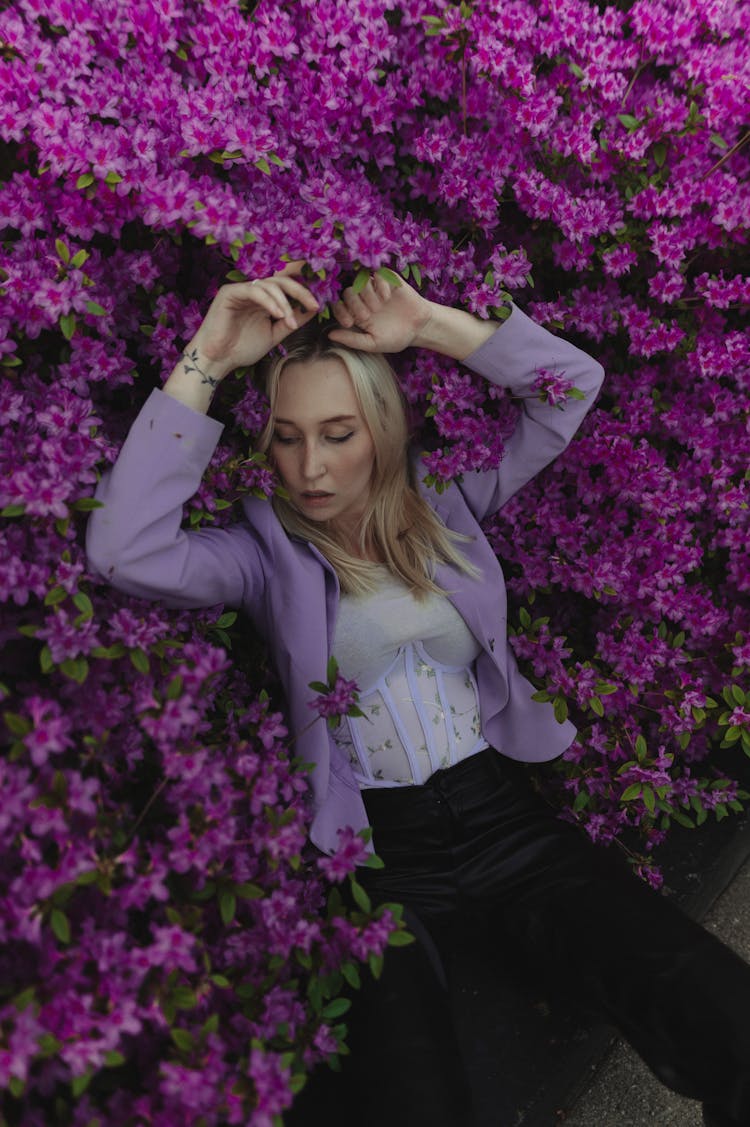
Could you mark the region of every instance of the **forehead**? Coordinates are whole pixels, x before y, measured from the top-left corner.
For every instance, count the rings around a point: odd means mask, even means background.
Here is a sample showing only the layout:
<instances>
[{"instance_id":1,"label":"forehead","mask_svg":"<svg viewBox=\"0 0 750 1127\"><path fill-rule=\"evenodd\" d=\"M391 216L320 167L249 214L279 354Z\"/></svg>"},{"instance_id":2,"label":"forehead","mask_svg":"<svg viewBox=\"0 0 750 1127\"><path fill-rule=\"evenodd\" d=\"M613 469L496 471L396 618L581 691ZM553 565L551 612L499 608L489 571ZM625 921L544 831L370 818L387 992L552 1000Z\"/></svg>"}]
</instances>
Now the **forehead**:
<instances>
[{"instance_id":1,"label":"forehead","mask_svg":"<svg viewBox=\"0 0 750 1127\"><path fill-rule=\"evenodd\" d=\"M362 418L350 376L343 362L335 357L310 361L294 361L285 366L280 376L275 413L277 418L301 424L313 423L341 416Z\"/></svg>"}]
</instances>

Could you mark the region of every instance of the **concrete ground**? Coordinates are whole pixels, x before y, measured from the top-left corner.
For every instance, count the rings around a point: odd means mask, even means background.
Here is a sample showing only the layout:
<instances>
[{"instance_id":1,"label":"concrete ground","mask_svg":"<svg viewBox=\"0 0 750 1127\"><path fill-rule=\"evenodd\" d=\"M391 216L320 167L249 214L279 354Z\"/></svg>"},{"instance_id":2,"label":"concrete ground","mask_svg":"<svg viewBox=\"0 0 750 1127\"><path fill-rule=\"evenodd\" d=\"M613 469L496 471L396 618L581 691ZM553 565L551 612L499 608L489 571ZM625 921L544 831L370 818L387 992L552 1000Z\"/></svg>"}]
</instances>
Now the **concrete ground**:
<instances>
[{"instance_id":1,"label":"concrete ground","mask_svg":"<svg viewBox=\"0 0 750 1127\"><path fill-rule=\"evenodd\" d=\"M702 1127L701 1104L676 1095L660 1084L630 1047L620 1043L613 1050L593 1079L592 1085L564 1119L565 1127ZM750 962L750 861L748 861L705 918L703 924Z\"/></svg>"}]
</instances>

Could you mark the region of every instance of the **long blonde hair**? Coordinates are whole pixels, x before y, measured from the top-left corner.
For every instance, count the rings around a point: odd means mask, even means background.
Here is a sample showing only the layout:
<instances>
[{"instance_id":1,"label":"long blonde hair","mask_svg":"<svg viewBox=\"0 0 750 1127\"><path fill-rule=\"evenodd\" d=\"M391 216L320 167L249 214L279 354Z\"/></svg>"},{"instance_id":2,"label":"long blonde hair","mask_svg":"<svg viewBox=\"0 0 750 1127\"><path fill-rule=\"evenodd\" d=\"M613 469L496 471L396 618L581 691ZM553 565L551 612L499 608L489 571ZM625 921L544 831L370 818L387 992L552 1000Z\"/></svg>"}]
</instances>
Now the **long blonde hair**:
<instances>
[{"instance_id":1,"label":"long blonde hair","mask_svg":"<svg viewBox=\"0 0 750 1127\"><path fill-rule=\"evenodd\" d=\"M342 362L350 377L359 408L372 437L375 455L369 500L359 528L359 550L364 554L373 547L392 574L402 579L419 599L430 592L444 593L434 581L435 567L440 563L450 564L473 577L479 574L455 545L470 538L447 529L418 491L409 453L409 440L405 402L394 371L382 354L357 351L332 342L318 326L309 325L286 338L284 353L267 362L265 380L271 415L257 443L260 450L267 453L273 438L280 379L287 364L335 358ZM287 500L277 495L273 499L274 510L288 534L299 536L315 545L334 567L344 593L365 594L376 590L374 564L353 554L322 523L309 520Z\"/></svg>"}]
</instances>

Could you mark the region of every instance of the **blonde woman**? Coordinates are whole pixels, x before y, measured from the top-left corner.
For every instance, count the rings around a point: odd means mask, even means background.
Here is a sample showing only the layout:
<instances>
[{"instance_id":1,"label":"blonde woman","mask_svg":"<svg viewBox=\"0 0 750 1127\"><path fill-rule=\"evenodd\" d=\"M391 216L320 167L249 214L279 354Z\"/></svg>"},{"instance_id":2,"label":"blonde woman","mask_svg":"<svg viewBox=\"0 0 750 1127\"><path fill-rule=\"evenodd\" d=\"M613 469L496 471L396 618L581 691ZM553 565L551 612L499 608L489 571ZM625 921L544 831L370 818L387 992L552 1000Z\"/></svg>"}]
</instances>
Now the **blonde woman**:
<instances>
[{"instance_id":1,"label":"blonde woman","mask_svg":"<svg viewBox=\"0 0 750 1127\"><path fill-rule=\"evenodd\" d=\"M293 266L269 277L222 288L163 390L152 392L96 497L105 504L90 517L88 547L91 566L121 590L183 608L224 603L244 608L265 638L286 695L289 725L302 760L311 763L311 840L323 852L333 852L341 827L371 828L384 870L363 869L361 878L376 901L402 901L418 944L388 951L382 980L367 984L353 1011L351 1059L324 1108L305 1092L289 1118L296 1123L359 1124L464 1127L472 1122L471 1097L450 1021L436 936L450 918L483 911L523 948L542 978L565 979L628 1037L666 1084L705 1102L707 1122L723 1125L750 1123L750 971L741 960L542 806L526 787L519 763L552 761L573 741L573 725L557 723L549 705L536 703L507 643L505 587L501 568L479 524L565 448L594 400L603 371L588 355L544 330L517 308L500 324L427 300L406 284L393 288L376 275L359 294L347 288L333 307L337 327L321 333L312 323L318 305ZM498 470L472 473L440 494L424 485L409 445L404 407L395 377L383 354L421 347L452 358L519 397L522 409ZM243 520L225 529L181 530L182 504L195 492L222 430L207 414L216 386L236 367L256 364L283 341L284 352L268 361L267 384L272 414L261 441L285 489L286 499L246 499ZM321 678L331 655L360 689L361 718L346 717L332 733L322 718L310 725L311 681ZM540 368L560 372L583 394L559 408L538 399L532 386Z\"/></svg>"}]
</instances>

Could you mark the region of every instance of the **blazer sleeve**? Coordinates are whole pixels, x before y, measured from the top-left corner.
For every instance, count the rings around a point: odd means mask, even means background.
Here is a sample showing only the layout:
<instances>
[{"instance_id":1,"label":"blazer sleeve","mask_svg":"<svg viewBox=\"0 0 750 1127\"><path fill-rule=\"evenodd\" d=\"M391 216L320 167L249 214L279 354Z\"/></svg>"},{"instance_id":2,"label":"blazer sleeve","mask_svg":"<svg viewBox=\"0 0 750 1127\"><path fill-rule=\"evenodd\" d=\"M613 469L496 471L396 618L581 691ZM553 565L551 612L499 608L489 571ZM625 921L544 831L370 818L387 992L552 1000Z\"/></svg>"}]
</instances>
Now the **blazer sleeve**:
<instances>
[{"instance_id":1,"label":"blazer sleeve","mask_svg":"<svg viewBox=\"0 0 750 1127\"><path fill-rule=\"evenodd\" d=\"M513 395L520 398L522 408L517 425L505 445L504 457L496 470L466 473L458 486L478 521L502 507L516 492L566 448L593 403L603 379L603 368L598 362L570 343L550 333L514 306L510 316L481 347L463 361L467 366L494 383L509 388ZM583 400L567 399L563 406L553 406L540 400L531 387L540 369L564 372L567 379L584 394Z\"/></svg>"},{"instance_id":2,"label":"blazer sleeve","mask_svg":"<svg viewBox=\"0 0 750 1127\"><path fill-rule=\"evenodd\" d=\"M212 528L187 532L181 528L183 505L196 491L223 429L220 423L189 408L159 390L154 390L136 419L112 469L102 476L95 495L104 507L92 510L87 527L87 557L91 568L113 586L135 596L161 600L169 606L187 608L224 604L235 606L251 604L259 596L264 578L258 545L248 524L237 524L224 529Z\"/></svg>"}]
</instances>

